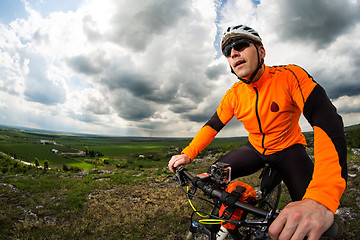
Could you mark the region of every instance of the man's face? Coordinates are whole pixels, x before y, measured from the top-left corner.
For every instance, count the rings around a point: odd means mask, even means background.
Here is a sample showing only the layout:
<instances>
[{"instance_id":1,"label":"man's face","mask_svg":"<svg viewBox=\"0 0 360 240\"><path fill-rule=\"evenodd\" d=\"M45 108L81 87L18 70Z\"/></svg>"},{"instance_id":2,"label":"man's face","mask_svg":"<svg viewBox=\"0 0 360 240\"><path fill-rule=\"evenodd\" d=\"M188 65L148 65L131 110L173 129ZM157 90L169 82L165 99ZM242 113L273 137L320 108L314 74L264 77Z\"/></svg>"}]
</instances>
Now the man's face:
<instances>
[{"instance_id":1,"label":"man's face","mask_svg":"<svg viewBox=\"0 0 360 240\"><path fill-rule=\"evenodd\" d=\"M258 55L256 47L254 43L250 43L249 46L242 49L236 50L232 47L231 52L227 59L231 67L236 74L239 78L249 78L251 75L256 69L258 65ZM259 51L260 59L265 57L265 50L261 44L258 48Z\"/></svg>"}]
</instances>

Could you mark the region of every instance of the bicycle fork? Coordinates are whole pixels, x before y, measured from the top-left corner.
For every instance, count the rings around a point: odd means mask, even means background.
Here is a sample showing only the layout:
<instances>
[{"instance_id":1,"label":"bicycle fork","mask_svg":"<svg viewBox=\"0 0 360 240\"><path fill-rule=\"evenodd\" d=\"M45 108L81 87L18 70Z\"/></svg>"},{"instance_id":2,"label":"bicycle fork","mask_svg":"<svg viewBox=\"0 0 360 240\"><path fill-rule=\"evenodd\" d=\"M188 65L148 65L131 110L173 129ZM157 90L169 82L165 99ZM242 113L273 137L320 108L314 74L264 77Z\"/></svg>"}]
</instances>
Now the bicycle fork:
<instances>
[{"instance_id":1,"label":"bicycle fork","mask_svg":"<svg viewBox=\"0 0 360 240\"><path fill-rule=\"evenodd\" d=\"M237 230L229 230L222 226L221 226L219 231L216 236L216 240L223 240L230 234L231 238L235 240L239 240L243 239L243 235L236 229Z\"/></svg>"}]
</instances>

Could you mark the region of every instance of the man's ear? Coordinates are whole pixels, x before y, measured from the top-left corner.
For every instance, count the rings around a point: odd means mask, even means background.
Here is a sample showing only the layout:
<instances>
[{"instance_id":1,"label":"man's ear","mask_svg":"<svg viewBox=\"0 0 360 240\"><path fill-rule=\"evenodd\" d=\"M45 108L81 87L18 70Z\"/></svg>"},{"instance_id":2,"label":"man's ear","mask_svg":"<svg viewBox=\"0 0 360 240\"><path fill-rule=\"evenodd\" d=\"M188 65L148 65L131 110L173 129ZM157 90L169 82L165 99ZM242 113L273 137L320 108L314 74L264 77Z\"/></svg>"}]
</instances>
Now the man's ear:
<instances>
[{"instance_id":1,"label":"man's ear","mask_svg":"<svg viewBox=\"0 0 360 240\"><path fill-rule=\"evenodd\" d=\"M260 45L258 49L259 49L259 54L261 59L265 58L266 52L264 47L262 46L264 45Z\"/></svg>"}]
</instances>

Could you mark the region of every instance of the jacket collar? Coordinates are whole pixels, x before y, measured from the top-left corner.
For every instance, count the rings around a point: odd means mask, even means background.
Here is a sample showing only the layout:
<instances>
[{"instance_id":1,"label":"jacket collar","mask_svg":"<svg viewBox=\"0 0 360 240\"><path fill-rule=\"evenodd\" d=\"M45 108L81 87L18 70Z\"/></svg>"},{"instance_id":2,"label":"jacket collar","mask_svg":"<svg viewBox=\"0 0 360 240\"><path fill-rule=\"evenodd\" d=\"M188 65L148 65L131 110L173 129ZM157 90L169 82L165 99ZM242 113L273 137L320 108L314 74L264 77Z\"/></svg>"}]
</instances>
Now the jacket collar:
<instances>
[{"instance_id":1,"label":"jacket collar","mask_svg":"<svg viewBox=\"0 0 360 240\"><path fill-rule=\"evenodd\" d=\"M264 64L265 68L264 72L260 78L259 80L254 83L248 84L250 86L248 87L260 89L263 86L269 81L269 79L271 76L269 72L269 67Z\"/></svg>"}]
</instances>

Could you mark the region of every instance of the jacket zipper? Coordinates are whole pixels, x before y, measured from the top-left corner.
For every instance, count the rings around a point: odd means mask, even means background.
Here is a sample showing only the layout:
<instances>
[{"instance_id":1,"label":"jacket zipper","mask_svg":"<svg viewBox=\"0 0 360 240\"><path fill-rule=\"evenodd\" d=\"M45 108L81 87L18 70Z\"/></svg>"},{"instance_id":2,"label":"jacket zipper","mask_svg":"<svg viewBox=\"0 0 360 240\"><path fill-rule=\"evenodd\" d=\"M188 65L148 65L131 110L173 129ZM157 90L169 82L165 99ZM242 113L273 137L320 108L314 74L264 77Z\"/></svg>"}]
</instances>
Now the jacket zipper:
<instances>
[{"instance_id":1,"label":"jacket zipper","mask_svg":"<svg viewBox=\"0 0 360 240\"><path fill-rule=\"evenodd\" d=\"M256 103L255 107L256 115L258 121L259 129L263 136L262 141L262 147L264 150L262 154L264 155L267 149L266 149L264 145L265 139L265 133L263 133L260 119L258 105L259 98L259 94L257 89L255 86L254 89L256 93Z\"/></svg>"}]
</instances>

